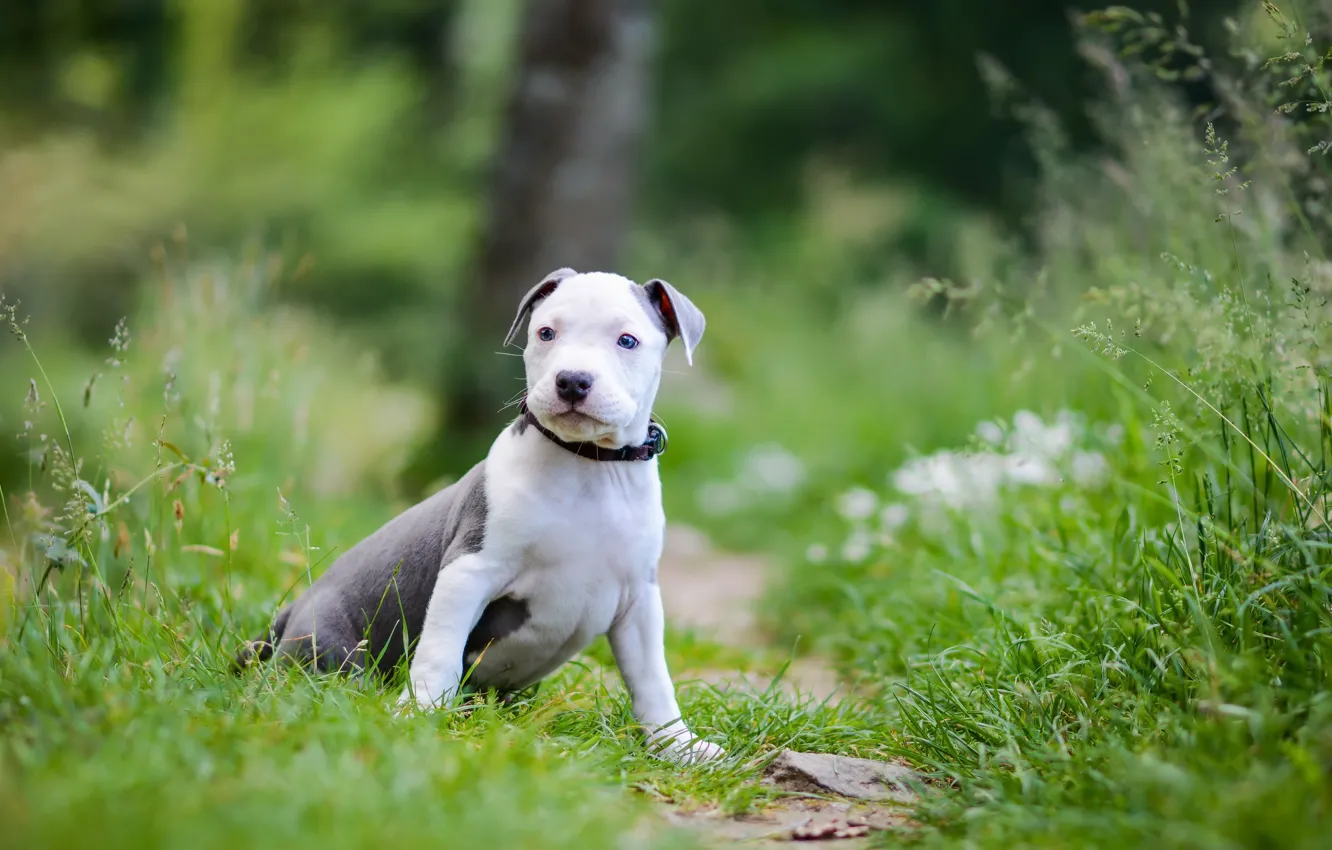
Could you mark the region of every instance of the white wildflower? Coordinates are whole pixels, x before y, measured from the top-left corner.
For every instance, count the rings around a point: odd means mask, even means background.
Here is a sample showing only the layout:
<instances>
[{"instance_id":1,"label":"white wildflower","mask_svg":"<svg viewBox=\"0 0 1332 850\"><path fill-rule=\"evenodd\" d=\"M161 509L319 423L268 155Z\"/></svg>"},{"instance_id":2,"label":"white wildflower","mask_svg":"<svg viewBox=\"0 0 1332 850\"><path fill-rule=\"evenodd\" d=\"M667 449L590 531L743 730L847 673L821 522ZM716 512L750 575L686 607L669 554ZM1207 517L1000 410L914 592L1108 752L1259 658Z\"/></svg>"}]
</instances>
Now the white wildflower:
<instances>
[{"instance_id":1,"label":"white wildflower","mask_svg":"<svg viewBox=\"0 0 1332 850\"><path fill-rule=\"evenodd\" d=\"M1103 481L1110 470L1104 456L1094 452L1075 450L1087 434L1079 417L1071 411L1061 411L1049 425L1035 414L1024 410L1015 415L1012 428L1005 440L1003 428L996 422L982 422L976 429L977 435L996 449L965 454L947 451L913 459L902 465L891 477L891 484L902 494L954 510L973 509L993 504L1005 489L1024 486L1055 487L1064 481L1060 470L1067 470L1075 483L1081 486L1093 486Z\"/></svg>"},{"instance_id":2,"label":"white wildflower","mask_svg":"<svg viewBox=\"0 0 1332 850\"><path fill-rule=\"evenodd\" d=\"M1013 430L1010 441L1010 451L1015 454L1053 459L1065 456L1073 446L1076 438L1077 422L1069 412L1063 411L1056 417L1056 421L1046 426L1037 414L1024 410L1015 414Z\"/></svg>"},{"instance_id":3,"label":"white wildflower","mask_svg":"<svg viewBox=\"0 0 1332 850\"><path fill-rule=\"evenodd\" d=\"M743 478L755 490L788 493L796 489L803 483L805 474L804 464L797 457L780 445L769 444L756 447L749 452L744 465Z\"/></svg>"},{"instance_id":4,"label":"white wildflower","mask_svg":"<svg viewBox=\"0 0 1332 850\"><path fill-rule=\"evenodd\" d=\"M992 453L982 453L966 456L946 451L911 460L893 474L893 485L902 493L940 502L955 509L987 503L993 499L1002 480L1002 457Z\"/></svg>"},{"instance_id":5,"label":"white wildflower","mask_svg":"<svg viewBox=\"0 0 1332 850\"><path fill-rule=\"evenodd\" d=\"M1003 444L1004 440L1004 432L1001 426L997 423L993 421L983 421L976 427L976 434L985 442L994 446L999 446Z\"/></svg>"},{"instance_id":6,"label":"white wildflower","mask_svg":"<svg viewBox=\"0 0 1332 850\"><path fill-rule=\"evenodd\" d=\"M1070 466L1070 473L1073 480L1078 486L1087 487L1095 486L1103 482L1109 473L1109 466L1104 456L1096 452L1080 451L1074 453Z\"/></svg>"},{"instance_id":7,"label":"white wildflower","mask_svg":"<svg viewBox=\"0 0 1332 850\"><path fill-rule=\"evenodd\" d=\"M856 487L841 494L837 501L837 511L845 519L853 522L865 520L872 516L878 506L878 496L871 490L861 487Z\"/></svg>"},{"instance_id":8,"label":"white wildflower","mask_svg":"<svg viewBox=\"0 0 1332 850\"><path fill-rule=\"evenodd\" d=\"M869 535L860 531L852 533L844 543L841 549L841 559L848 563L857 564L861 563L869 557L872 551L872 541Z\"/></svg>"},{"instance_id":9,"label":"white wildflower","mask_svg":"<svg viewBox=\"0 0 1332 850\"><path fill-rule=\"evenodd\" d=\"M1024 485L1043 486L1053 485L1058 482L1059 477L1055 469L1045 458L1035 455L1012 455L1007 458L1004 471L1005 483Z\"/></svg>"},{"instance_id":10,"label":"white wildflower","mask_svg":"<svg viewBox=\"0 0 1332 850\"><path fill-rule=\"evenodd\" d=\"M902 527L909 520L910 512L908 506L903 503L897 502L885 506L881 511L879 517L882 530L889 533Z\"/></svg>"}]
</instances>

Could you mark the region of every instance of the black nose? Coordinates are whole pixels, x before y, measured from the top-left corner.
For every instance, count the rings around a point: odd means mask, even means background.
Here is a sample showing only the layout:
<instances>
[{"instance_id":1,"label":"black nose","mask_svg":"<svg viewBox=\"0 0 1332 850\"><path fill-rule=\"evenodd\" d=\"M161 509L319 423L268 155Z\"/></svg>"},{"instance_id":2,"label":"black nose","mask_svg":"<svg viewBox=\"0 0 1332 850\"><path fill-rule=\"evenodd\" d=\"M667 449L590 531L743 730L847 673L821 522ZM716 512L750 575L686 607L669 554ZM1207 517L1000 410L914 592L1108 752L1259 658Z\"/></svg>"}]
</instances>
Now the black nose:
<instances>
[{"instance_id":1,"label":"black nose","mask_svg":"<svg viewBox=\"0 0 1332 850\"><path fill-rule=\"evenodd\" d=\"M583 371L570 371L566 370L558 373L556 377L556 384L557 392L560 398L572 404L582 401L588 396L593 385L593 377L590 373Z\"/></svg>"}]
</instances>

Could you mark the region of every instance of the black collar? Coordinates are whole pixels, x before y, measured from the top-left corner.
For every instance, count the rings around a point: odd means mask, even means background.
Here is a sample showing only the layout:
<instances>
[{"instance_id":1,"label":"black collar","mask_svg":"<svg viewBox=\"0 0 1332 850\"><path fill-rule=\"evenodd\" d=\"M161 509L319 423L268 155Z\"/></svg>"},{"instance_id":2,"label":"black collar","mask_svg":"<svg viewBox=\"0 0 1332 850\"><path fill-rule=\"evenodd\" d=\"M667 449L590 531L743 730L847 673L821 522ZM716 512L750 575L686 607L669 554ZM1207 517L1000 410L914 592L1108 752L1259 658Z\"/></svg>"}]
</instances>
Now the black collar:
<instances>
[{"instance_id":1,"label":"black collar","mask_svg":"<svg viewBox=\"0 0 1332 850\"><path fill-rule=\"evenodd\" d=\"M563 440L542 425L530 411L524 401L521 405L521 412L527 423L538 430L546 438L565 450L585 458L598 461L647 461L665 452L667 445L667 436L665 431L656 421L650 421L646 443L638 446L627 446L616 449L607 449L592 443L571 443Z\"/></svg>"}]
</instances>

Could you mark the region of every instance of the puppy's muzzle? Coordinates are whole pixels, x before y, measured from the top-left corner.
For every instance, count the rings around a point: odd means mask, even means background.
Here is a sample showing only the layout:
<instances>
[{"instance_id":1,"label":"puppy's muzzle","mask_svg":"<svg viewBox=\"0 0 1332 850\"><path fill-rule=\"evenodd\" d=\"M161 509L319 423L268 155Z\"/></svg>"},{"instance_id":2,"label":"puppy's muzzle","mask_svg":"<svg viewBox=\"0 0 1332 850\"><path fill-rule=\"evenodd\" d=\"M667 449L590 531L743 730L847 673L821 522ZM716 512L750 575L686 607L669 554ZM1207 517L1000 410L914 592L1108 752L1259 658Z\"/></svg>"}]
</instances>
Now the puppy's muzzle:
<instances>
[{"instance_id":1,"label":"puppy's muzzle","mask_svg":"<svg viewBox=\"0 0 1332 850\"><path fill-rule=\"evenodd\" d=\"M584 401L591 391L595 380L590 372L565 370L558 373L555 379L557 396L572 406Z\"/></svg>"}]
</instances>

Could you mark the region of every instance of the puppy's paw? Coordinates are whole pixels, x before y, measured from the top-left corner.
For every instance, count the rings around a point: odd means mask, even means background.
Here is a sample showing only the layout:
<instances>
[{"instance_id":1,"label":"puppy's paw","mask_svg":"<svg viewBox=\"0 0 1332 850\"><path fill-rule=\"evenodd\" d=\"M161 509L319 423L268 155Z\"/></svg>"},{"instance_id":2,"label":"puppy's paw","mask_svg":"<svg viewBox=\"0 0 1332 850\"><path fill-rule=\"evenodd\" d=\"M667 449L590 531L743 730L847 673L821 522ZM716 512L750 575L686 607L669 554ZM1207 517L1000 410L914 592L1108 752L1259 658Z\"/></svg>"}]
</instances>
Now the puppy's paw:
<instances>
[{"instance_id":1,"label":"puppy's paw","mask_svg":"<svg viewBox=\"0 0 1332 850\"><path fill-rule=\"evenodd\" d=\"M718 745L700 738L695 738L682 747L677 748L677 752L673 756L674 760L684 764L700 763L717 759L725 756L725 750Z\"/></svg>"},{"instance_id":2,"label":"puppy's paw","mask_svg":"<svg viewBox=\"0 0 1332 850\"><path fill-rule=\"evenodd\" d=\"M429 690L423 684L417 683L415 686L406 686L396 701L394 713L397 716L404 716L414 711L429 712L440 706L444 699L432 699Z\"/></svg>"},{"instance_id":3,"label":"puppy's paw","mask_svg":"<svg viewBox=\"0 0 1332 850\"><path fill-rule=\"evenodd\" d=\"M681 764L694 764L716 759L725 755L724 748L695 736L681 724L656 731L649 739L649 746L655 756Z\"/></svg>"}]
</instances>

